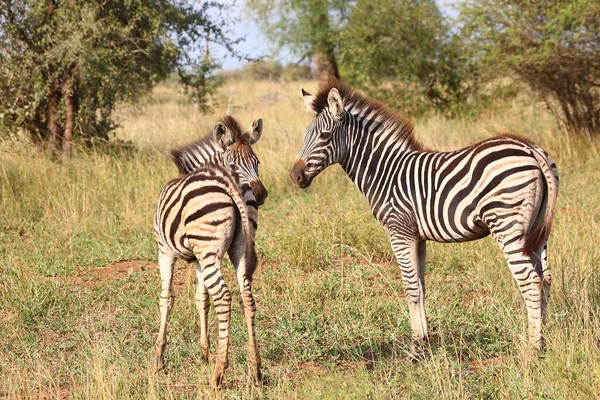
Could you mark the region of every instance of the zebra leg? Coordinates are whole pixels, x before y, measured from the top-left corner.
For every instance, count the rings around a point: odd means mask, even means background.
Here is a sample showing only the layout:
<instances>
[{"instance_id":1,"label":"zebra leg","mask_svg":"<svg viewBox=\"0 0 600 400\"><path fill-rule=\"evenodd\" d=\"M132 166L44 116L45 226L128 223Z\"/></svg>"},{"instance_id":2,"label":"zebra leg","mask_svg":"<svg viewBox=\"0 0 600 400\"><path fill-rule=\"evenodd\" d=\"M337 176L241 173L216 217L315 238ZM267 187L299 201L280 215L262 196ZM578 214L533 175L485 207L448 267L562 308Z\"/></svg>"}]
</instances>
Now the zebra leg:
<instances>
[{"instance_id":1,"label":"zebra leg","mask_svg":"<svg viewBox=\"0 0 600 400\"><path fill-rule=\"evenodd\" d=\"M542 323L542 329L546 321L547 313L547 309L550 297L551 281L551 277L548 266L547 247L547 243L544 243L538 251L531 257L535 257L536 267L536 271L541 271L542 283L541 311Z\"/></svg>"},{"instance_id":2,"label":"zebra leg","mask_svg":"<svg viewBox=\"0 0 600 400\"><path fill-rule=\"evenodd\" d=\"M201 262L201 274L205 285L213 301L218 321L219 334L217 345L217 353L215 371L210 383L213 388L217 388L221 386L224 372L228 366L229 333L231 306L232 296L223 278L221 271L221 263L222 255L212 252L204 252L197 255L197 259Z\"/></svg>"},{"instance_id":3,"label":"zebra leg","mask_svg":"<svg viewBox=\"0 0 600 400\"><path fill-rule=\"evenodd\" d=\"M210 305L209 298L209 293L202 276L200 263L195 262L196 274L196 286L195 303L200 319L200 345L203 361L208 362L209 354L208 317L208 313Z\"/></svg>"},{"instance_id":4,"label":"zebra leg","mask_svg":"<svg viewBox=\"0 0 600 400\"><path fill-rule=\"evenodd\" d=\"M536 257L535 253L532 257L523 254L522 250L524 245L524 237L522 229L509 229L515 226L514 221L503 223L497 228L492 230L492 234L500 244L510 271L517 284L526 304L528 317L528 335L529 341L536 349L543 349L542 324L542 295L543 287L541 270L536 270L536 266L532 259Z\"/></svg>"},{"instance_id":5,"label":"zebra leg","mask_svg":"<svg viewBox=\"0 0 600 400\"><path fill-rule=\"evenodd\" d=\"M410 318L412 345L413 351L417 351L424 341L428 339L428 333L426 316L425 311L425 286L424 279L425 265L426 241L408 241L404 238L391 237L392 248L399 264L406 292L406 298L408 305Z\"/></svg>"},{"instance_id":6,"label":"zebra leg","mask_svg":"<svg viewBox=\"0 0 600 400\"><path fill-rule=\"evenodd\" d=\"M176 259L169 255L159 252L159 266L161 278L161 290L159 302L160 314L160 328L156 342L155 369L157 371L161 370L164 366L164 352L167 341L167 322L168 316L172 308L173 302L172 284L173 270Z\"/></svg>"},{"instance_id":7,"label":"zebra leg","mask_svg":"<svg viewBox=\"0 0 600 400\"><path fill-rule=\"evenodd\" d=\"M258 344L255 331L254 319L256 311L256 306L251 289L251 282L246 275L247 268L254 270L255 265L247 265L247 257L245 257L245 243L243 234L239 234L229 250L229 256L236 269L236 275L241 294L241 298L242 308L248 331L249 341L249 361L253 382L257 387L262 383L261 364ZM254 253L250 260L256 264L256 256Z\"/></svg>"}]
</instances>

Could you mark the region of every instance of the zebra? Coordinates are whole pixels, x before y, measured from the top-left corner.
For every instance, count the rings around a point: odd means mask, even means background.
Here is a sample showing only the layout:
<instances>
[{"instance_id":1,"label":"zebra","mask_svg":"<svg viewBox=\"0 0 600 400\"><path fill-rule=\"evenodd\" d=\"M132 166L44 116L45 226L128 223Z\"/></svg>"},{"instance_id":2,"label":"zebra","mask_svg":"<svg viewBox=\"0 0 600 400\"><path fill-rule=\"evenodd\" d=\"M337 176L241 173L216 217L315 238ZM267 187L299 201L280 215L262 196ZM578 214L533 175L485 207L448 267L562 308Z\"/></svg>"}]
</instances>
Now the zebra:
<instances>
[{"instance_id":1,"label":"zebra","mask_svg":"<svg viewBox=\"0 0 600 400\"><path fill-rule=\"evenodd\" d=\"M548 268L547 246L558 192L558 174L556 165L544 150L527 140L513 135L498 136L456 151L439 152L426 149L413 137L413 123L381 104L351 89L347 84L335 80L321 86L316 97L301 89L306 108L317 114L306 129L303 146L290 174L292 182L300 188L307 188L316 176L329 166L338 163L368 200L373 214L388 235L402 275L409 311L413 351L428 340L425 306L425 264L427 240L446 243L476 240L491 234L502 250L509 268L519 287L527 308L529 342L537 349L544 349L543 330L550 293L551 278Z\"/></svg>"},{"instance_id":2,"label":"zebra","mask_svg":"<svg viewBox=\"0 0 600 400\"><path fill-rule=\"evenodd\" d=\"M245 190L246 199L242 195L241 188L249 187L248 177L256 177L258 187L262 187L258 177L258 159L250 149L248 143L256 143L262 132L262 120L255 124L251 133L240 134L239 126L226 118L215 125L213 142L217 144L221 154L202 164L198 164L192 172L175 179L165 185L161 191L154 219L154 230L158 245L158 255L161 280L161 293L159 303L161 316L159 333L156 342L155 368L160 371L164 366L164 352L166 344L166 329L168 316L173 304L172 282L174 262L178 259L195 263L197 279L195 302L200 318L200 346L203 360L207 362L209 353L208 322L209 295L213 298L219 326L216 367L210 385L219 388L228 364L228 338L231 304L231 294L221 274L221 261L226 251L234 265L241 294L241 301L249 335L249 360L254 383L258 385L261 381L260 360L254 326L255 304L251 290L252 278L257 262L254 244L257 204L251 190ZM214 163L217 158L222 164ZM267 193L263 186L263 196Z\"/></svg>"}]
</instances>

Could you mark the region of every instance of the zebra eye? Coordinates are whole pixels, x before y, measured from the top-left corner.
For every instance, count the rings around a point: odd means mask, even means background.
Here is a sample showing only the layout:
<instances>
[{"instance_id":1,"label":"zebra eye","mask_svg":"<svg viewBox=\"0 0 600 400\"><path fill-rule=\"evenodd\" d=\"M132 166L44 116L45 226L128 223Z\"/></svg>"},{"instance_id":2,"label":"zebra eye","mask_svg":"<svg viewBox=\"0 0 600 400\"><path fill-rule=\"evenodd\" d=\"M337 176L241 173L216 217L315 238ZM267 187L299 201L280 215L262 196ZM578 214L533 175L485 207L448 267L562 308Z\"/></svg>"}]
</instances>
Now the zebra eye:
<instances>
[{"instance_id":1,"label":"zebra eye","mask_svg":"<svg viewBox=\"0 0 600 400\"><path fill-rule=\"evenodd\" d=\"M331 131L327 130L322 130L320 136L324 139L326 139L330 137L331 135Z\"/></svg>"},{"instance_id":2,"label":"zebra eye","mask_svg":"<svg viewBox=\"0 0 600 400\"><path fill-rule=\"evenodd\" d=\"M229 165L232 170L237 170L237 165L233 164L231 164Z\"/></svg>"}]
</instances>

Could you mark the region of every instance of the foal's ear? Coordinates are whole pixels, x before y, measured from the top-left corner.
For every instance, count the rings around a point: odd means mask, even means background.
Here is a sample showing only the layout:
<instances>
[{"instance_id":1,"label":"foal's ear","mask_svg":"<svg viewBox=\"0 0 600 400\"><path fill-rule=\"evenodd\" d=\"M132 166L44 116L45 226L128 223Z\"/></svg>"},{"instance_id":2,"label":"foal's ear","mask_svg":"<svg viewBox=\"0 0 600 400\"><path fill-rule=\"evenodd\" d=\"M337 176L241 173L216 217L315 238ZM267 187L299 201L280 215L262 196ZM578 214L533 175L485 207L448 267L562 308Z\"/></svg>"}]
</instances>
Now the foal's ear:
<instances>
[{"instance_id":1,"label":"foal's ear","mask_svg":"<svg viewBox=\"0 0 600 400\"><path fill-rule=\"evenodd\" d=\"M231 131L224 123L220 121L215 126L213 134L215 141L224 149L225 149L234 143L234 139L233 135Z\"/></svg>"},{"instance_id":2,"label":"foal's ear","mask_svg":"<svg viewBox=\"0 0 600 400\"><path fill-rule=\"evenodd\" d=\"M263 126L263 122L262 118L259 117L253 122L251 131L249 137L249 144L252 145L256 143L260 138L262 134Z\"/></svg>"},{"instance_id":3,"label":"foal's ear","mask_svg":"<svg viewBox=\"0 0 600 400\"><path fill-rule=\"evenodd\" d=\"M315 97L309 93L301 89L301 92L304 100L305 106L305 110L309 111L316 112L316 111L313 104L314 102Z\"/></svg>"},{"instance_id":4,"label":"foal's ear","mask_svg":"<svg viewBox=\"0 0 600 400\"><path fill-rule=\"evenodd\" d=\"M328 107L333 116L337 118L341 118L343 114L343 102L341 96L336 88L332 88L329 92L328 97Z\"/></svg>"}]
</instances>

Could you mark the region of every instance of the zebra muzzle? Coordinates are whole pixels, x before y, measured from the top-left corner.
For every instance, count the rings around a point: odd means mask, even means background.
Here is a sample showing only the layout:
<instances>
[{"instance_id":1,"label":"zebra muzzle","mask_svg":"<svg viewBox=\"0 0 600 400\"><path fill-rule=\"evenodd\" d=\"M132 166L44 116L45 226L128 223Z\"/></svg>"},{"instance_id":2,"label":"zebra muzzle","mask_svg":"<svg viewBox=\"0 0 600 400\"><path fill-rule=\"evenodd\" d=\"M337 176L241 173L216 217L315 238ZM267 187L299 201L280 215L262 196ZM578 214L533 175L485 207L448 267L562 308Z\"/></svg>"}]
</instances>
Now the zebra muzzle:
<instances>
[{"instance_id":1,"label":"zebra muzzle","mask_svg":"<svg viewBox=\"0 0 600 400\"><path fill-rule=\"evenodd\" d=\"M252 191L254 195L258 206L263 205L265 200L268 196L268 192L266 188L264 186L261 181L257 180L255 180L249 183Z\"/></svg>"},{"instance_id":2,"label":"zebra muzzle","mask_svg":"<svg viewBox=\"0 0 600 400\"><path fill-rule=\"evenodd\" d=\"M300 160L296 161L291 170L290 177L294 185L301 188L305 188L309 186L311 182L311 179L307 179L305 173L305 169L306 165L304 160L300 159Z\"/></svg>"}]
</instances>

